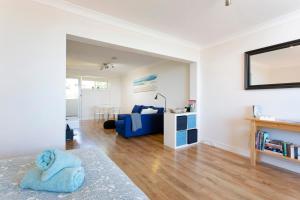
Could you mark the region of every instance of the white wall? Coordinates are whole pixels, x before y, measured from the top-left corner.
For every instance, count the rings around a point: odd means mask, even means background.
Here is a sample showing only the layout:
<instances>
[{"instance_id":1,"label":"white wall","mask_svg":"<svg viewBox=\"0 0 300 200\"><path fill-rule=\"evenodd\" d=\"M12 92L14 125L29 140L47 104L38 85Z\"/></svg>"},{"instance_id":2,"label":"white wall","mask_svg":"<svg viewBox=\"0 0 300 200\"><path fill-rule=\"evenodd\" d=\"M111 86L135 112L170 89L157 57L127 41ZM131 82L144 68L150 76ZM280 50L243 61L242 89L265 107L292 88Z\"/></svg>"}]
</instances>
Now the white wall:
<instances>
[{"instance_id":1,"label":"white wall","mask_svg":"<svg viewBox=\"0 0 300 200\"><path fill-rule=\"evenodd\" d=\"M66 35L70 34L117 45L174 58L198 62L199 58L199 50L180 41L167 39L169 38L156 34L149 34L145 31L141 31L126 24L119 25L96 14L62 4L58 5L60 1L40 1L52 4L60 9L52 7L29 0L12 0L8 1L0 1L0 74L5 75L1 77L0 82L1 87L0 120L1 131L0 136L0 157L33 153L48 147L55 147L64 148L65 131L65 102L64 97L66 70Z\"/></svg>"},{"instance_id":2,"label":"white wall","mask_svg":"<svg viewBox=\"0 0 300 200\"><path fill-rule=\"evenodd\" d=\"M66 116L69 117L78 117L79 113L78 109L79 107L79 100L77 99L66 99Z\"/></svg>"},{"instance_id":3,"label":"white wall","mask_svg":"<svg viewBox=\"0 0 300 200\"><path fill-rule=\"evenodd\" d=\"M64 33L56 24L56 19L55 15L50 17L51 13L28 1L0 1L0 74L2 75L0 81L1 88L0 119L0 125L2 129L0 133L0 157L33 152L49 147L64 147L65 111L64 95L65 69L64 65L66 57L65 54L66 44L65 37L62 37Z\"/></svg>"},{"instance_id":4,"label":"white wall","mask_svg":"<svg viewBox=\"0 0 300 200\"><path fill-rule=\"evenodd\" d=\"M120 78L109 78L111 79L107 79L108 83L108 88L104 90L87 90L83 89L81 95L82 93L81 102L81 119L83 120L87 120L94 119L94 117L95 107L99 108L116 107L120 107L121 101L121 82Z\"/></svg>"},{"instance_id":5,"label":"white wall","mask_svg":"<svg viewBox=\"0 0 300 200\"><path fill-rule=\"evenodd\" d=\"M159 97L158 100L154 100L155 95L158 91L163 94L167 97L167 108L171 108L184 107L187 103L188 98L189 100L189 65L181 62L166 61L164 62L158 63L148 67L142 67L132 71L128 72L128 74L122 77L122 112L130 112L135 104L140 105L152 105L157 106L164 107L164 100ZM151 74L155 74L158 75L157 84L157 91L152 91L135 93L133 90L133 84L132 84L134 80Z\"/></svg>"},{"instance_id":6,"label":"white wall","mask_svg":"<svg viewBox=\"0 0 300 200\"><path fill-rule=\"evenodd\" d=\"M300 38L300 19L293 21L260 31L205 50L201 52L202 80L201 119L201 140L228 150L247 156L249 155L248 147L249 145L249 122L244 119L251 116L251 111L250 106L255 104L262 106L265 114L274 116L283 119L292 119L300 121L300 89L283 89L257 90L247 91L243 89L244 85L244 58L243 53L247 51ZM299 165L272 158L263 158L267 162L274 163L291 170L300 172ZM299 134L290 134L284 139L300 144L300 139ZM278 137L283 138L284 134L279 134ZM277 137L274 133L272 137Z\"/></svg>"},{"instance_id":7,"label":"white wall","mask_svg":"<svg viewBox=\"0 0 300 200\"><path fill-rule=\"evenodd\" d=\"M86 81L90 78L92 80L98 80L107 81L108 85L108 88L104 90L91 90L81 89L81 85L79 88L81 95L78 100L73 99L69 100L66 100L66 116L72 115L77 112L81 120L89 120L94 119L95 110L100 108L117 107L119 108L121 105L121 90L122 92L121 77L119 76L109 76L105 77L105 76L98 75L95 70L95 73L91 72L87 72L83 70L71 70L67 69L67 78L78 78L80 83L81 76L85 77Z\"/></svg>"}]
</instances>

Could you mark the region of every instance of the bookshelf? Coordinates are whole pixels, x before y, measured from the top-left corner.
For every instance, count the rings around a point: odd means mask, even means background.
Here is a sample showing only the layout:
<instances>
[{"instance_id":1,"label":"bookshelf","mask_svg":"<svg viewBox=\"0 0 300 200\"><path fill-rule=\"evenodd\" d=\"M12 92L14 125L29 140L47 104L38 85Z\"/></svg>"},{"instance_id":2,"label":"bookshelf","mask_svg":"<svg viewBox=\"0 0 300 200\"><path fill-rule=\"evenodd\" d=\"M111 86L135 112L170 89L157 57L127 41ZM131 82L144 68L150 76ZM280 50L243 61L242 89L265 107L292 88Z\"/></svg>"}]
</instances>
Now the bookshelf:
<instances>
[{"instance_id":1,"label":"bookshelf","mask_svg":"<svg viewBox=\"0 0 300 200\"><path fill-rule=\"evenodd\" d=\"M198 143L198 139L197 120L197 113L193 112L189 112L191 113L181 113L177 114L173 113L165 113L164 116L164 145L165 145L174 149L177 149L192 146L190 145L196 144Z\"/></svg>"},{"instance_id":2,"label":"bookshelf","mask_svg":"<svg viewBox=\"0 0 300 200\"><path fill-rule=\"evenodd\" d=\"M283 156L282 154L273 152L272 151L264 150L266 151L260 150L256 150L258 154L259 153L264 154L266 155L275 157L291 161L298 163L300 163L300 160L295 159L288 157Z\"/></svg>"},{"instance_id":3,"label":"bookshelf","mask_svg":"<svg viewBox=\"0 0 300 200\"><path fill-rule=\"evenodd\" d=\"M274 121L262 120L255 118L250 118L246 120L248 120L251 122L250 139L250 157L251 165L255 167L257 160L257 155L259 154L263 154L294 162L296 163L300 163L300 160L290 158L274 152L266 150L260 150L256 149L256 134L259 129L264 128L276 129L290 131L296 134L300 134L300 123L298 122L279 120Z\"/></svg>"}]
</instances>

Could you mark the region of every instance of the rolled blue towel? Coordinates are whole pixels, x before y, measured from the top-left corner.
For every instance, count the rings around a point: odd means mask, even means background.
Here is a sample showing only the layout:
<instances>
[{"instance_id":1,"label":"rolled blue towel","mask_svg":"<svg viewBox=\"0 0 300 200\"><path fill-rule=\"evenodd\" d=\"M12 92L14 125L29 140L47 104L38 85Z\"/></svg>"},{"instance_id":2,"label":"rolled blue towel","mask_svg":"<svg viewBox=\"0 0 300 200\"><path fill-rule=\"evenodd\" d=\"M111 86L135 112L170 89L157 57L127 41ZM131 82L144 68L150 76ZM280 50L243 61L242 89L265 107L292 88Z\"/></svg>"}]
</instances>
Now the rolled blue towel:
<instances>
[{"instance_id":1,"label":"rolled blue towel","mask_svg":"<svg viewBox=\"0 0 300 200\"><path fill-rule=\"evenodd\" d=\"M68 167L80 167L81 165L81 160L75 156L69 153L67 153L63 151L55 149L51 150L46 150L37 156L36 160L36 164L39 169L43 171L41 178L42 181L46 181L48 180L57 173L61 170Z\"/></svg>"},{"instance_id":2,"label":"rolled blue towel","mask_svg":"<svg viewBox=\"0 0 300 200\"><path fill-rule=\"evenodd\" d=\"M79 188L83 183L85 175L84 170L82 167L69 168L65 168L55 175L48 180L46 181L41 181L41 179L42 171L35 167L33 169L29 170L22 180L19 186L23 189L31 189L40 191L57 192L73 192Z\"/></svg>"}]
</instances>

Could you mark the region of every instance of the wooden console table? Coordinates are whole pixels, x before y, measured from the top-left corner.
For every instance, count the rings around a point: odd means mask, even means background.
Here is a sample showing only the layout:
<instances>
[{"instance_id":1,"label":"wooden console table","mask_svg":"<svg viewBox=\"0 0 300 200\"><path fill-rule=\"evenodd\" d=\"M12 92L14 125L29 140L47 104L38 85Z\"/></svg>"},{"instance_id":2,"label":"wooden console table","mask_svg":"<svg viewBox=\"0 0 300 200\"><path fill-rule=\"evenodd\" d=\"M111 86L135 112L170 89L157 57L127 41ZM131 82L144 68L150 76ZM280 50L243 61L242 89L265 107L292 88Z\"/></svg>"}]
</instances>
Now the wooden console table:
<instances>
[{"instance_id":1,"label":"wooden console table","mask_svg":"<svg viewBox=\"0 0 300 200\"><path fill-rule=\"evenodd\" d=\"M279 120L274 121L262 120L255 118L248 118L250 119L246 119L251 121L250 142L250 157L251 165L255 167L257 159L257 154L261 153L267 155L276 157L295 162L300 163L300 160L294 159L287 157L281 155L277 153L273 153L272 151L264 151L256 149L256 135L257 131L261 128L267 128L283 130L289 131L297 133L300 133L300 123L295 122L283 121L277 121Z\"/></svg>"}]
</instances>

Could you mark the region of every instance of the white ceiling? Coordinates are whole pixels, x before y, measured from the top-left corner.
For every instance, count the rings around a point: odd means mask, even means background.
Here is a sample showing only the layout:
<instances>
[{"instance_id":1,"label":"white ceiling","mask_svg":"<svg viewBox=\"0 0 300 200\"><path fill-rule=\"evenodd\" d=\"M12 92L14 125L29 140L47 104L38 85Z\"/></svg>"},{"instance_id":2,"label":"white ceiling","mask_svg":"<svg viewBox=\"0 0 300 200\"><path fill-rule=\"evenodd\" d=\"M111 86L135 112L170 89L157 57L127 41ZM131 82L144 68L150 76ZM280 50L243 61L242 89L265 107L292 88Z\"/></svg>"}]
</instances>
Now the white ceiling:
<instances>
[{"instance_id":1,"label":"white ceiling","mask_svg":"<svg viewBox=\"0 0 300 200\"><path fill-rule=\"evenodd\" d=\"M83 43L76 41L71 40L67 40L67 73L75 75L87 75L91 76L93 75L110 77L122 75L123 74L138 67L145 67L150 66L157 63L167 61L161 58L144 55L132 52L126 51L105 47ZM114 64L115 68L111 70L105 70L101 71L100 67L103 63L107 63L110 62ZM111 57L117 57L117 60L112 60Z\"/></svg>"},{"instance_id":2,"label":"white ceiling","mask_svg":"<svg viewBox=\"0 0 300 200\"><path fill-rule=\"evenodd\" d=\"M250 30L254 28L258 25L266 23L278 17L300 9L300 0L232 0L232 4L229 8L224 6L224 0L67 0L70 2L78 5L87 8L118 18L128 21L132 23L156 30L196 44L201 47L203 47L218 43L233 37L234 36Z\"/></svg>"}]
</instances>

